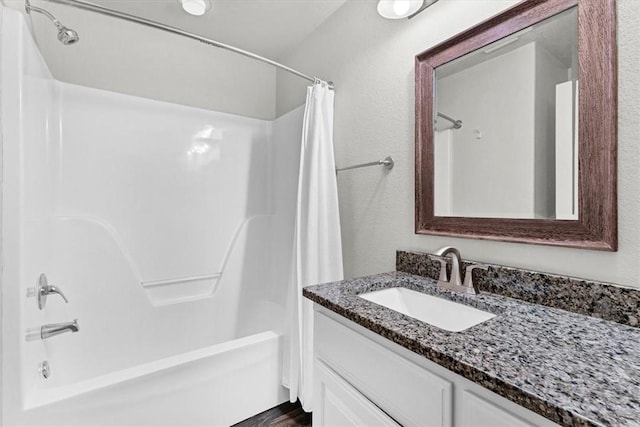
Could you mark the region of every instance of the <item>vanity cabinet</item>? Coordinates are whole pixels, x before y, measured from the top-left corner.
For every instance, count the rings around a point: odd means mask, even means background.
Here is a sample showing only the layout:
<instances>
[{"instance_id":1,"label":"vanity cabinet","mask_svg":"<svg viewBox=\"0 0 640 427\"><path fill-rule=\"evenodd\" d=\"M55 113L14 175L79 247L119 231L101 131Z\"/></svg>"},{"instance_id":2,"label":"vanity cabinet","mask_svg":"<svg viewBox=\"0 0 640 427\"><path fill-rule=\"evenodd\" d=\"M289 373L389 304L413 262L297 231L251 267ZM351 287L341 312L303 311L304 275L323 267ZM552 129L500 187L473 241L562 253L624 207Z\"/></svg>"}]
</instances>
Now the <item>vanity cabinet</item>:
<instances>
[{"instance_id":1,"label":"vanity cabinet","mask_svg":"<svg viewBox=\"0 0 640 427\"><path fill-rule=\"evenodd\" d=\"M314 319L314 426L323 427L366 426L391 426L450 427L454 426L483 427L547 427L558 425L498 395L326 309L316 305Z\"/></svg>"}]
</instances>

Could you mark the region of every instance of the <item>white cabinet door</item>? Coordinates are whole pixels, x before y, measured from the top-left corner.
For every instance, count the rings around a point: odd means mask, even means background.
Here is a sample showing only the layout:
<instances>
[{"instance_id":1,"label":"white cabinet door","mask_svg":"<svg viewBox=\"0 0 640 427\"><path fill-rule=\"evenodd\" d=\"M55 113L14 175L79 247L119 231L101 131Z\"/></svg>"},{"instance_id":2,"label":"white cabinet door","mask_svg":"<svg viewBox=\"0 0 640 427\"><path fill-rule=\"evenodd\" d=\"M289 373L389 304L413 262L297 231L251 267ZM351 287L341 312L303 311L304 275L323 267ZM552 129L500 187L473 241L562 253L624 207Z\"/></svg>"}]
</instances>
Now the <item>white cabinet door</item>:
<instances>
[{"instance_id":1,"label":"white cabinet door","mask_svg":"<svg viewBox=\"0 0 640 427\"><path fill-rule=\"evenodd\" d=\"M397 423L376 406L320 361L315 360L315 380L313 422L314 427L360 427L364 426L371 427L400 427Z\"/></svg>"},{"instance_id":2,"label":"white cabinet door","mask_svg":"<svg viewBox=\"0 0 640 427\"><path fill-rule=\"evenodd\" d=\"M536 425L529 422L483 398L470 391L466 390L463 393L463 410L461 426L468 427L535 427Z\"/></svg>"}]
</instances>

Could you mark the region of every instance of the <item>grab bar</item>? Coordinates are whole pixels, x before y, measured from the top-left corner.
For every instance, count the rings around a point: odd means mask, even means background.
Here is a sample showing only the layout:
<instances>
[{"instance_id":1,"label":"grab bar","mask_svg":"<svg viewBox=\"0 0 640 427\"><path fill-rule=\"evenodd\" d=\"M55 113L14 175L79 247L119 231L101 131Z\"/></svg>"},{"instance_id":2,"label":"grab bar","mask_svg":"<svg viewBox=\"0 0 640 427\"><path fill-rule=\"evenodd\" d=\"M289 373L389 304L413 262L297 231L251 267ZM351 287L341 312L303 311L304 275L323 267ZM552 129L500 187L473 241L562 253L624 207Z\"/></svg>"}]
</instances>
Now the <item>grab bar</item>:
<instances>
[{"instance_id":1,"label":"grab bar","mask_svg":"<svg viewBox=\"0 0 640 427\"><path fill-rule=\"evenodd\" d=\"M366 167L379 165L383 165L387 170L391 170L394 166L394 160L389 156L384 159L372 162L364 163L351 166L342 168L336 168L336 172L338 172L353 169Z\"/></svg>"}]
</instances>

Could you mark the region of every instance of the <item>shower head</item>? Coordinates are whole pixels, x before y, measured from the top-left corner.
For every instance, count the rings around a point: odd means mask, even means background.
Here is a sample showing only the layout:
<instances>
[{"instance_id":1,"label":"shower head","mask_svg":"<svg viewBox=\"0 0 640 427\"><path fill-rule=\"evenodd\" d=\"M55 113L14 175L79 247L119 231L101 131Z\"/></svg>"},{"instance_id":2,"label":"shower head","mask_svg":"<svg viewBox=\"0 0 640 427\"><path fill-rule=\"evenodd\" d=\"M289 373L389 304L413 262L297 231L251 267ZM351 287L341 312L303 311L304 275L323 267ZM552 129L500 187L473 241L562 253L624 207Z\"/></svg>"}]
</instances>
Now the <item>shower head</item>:
<instances>
[{"instance_id":1,"label":"shower head","mask_svg":"<svg viewBox=\"0 0 640 427\"><path fill-rule=\"evenodd\" d=\"M57 39L65 45L73 44L79 41L78 33L74 30L68 28L61 24L58 28L58 34Z\"/></svg>"},{"instance_id":2,"label":"shower head","mask_svg":"<svg viewBox=\"0 0 640 427\"><path fill-rule=\"evenodd\" d=\"M30 14L33 11L42 14L52 21L58 30L58 34L57 39L65 45L70 45L75 43L79 41L78 33L74 30L70 29L63 25L49 12L41 8L37 7L31 5L29 0L25 0L25 11Z\"/></svg>"}]
</instances>

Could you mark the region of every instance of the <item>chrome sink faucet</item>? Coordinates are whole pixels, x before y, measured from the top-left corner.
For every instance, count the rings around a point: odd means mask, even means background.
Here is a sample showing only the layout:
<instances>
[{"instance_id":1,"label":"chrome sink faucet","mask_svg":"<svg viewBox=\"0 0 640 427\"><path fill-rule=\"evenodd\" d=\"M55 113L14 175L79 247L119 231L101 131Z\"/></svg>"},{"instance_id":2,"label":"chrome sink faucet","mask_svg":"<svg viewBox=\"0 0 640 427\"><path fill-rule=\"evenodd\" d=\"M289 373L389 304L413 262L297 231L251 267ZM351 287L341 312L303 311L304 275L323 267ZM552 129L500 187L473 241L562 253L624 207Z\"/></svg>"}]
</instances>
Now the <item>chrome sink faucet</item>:
<instances>
[{"instance_id":1,"label":"chrome sink faucet","mask_svg":"<svg viewBox=\"0 0 640 427\"><path fill-rule=\"evenodd\" d=\"M473 294L479 294L479 289L473 282L472 273L473 269L481 269L488 270L488 266L480 264L474 264L467 267L464 282L462 280L462 261L460 253L455 247L443 247L434 254L429 256L430 259L440 262L441 265L439 278L437 283L439 287L450 290ZM447 257L452 260L452 265L450 278L447 278Z\"/></svg>"},{"instance_id":2,"label":"chrome sink faucet","mask_svg":"<svg viewBox=\"0 0 640 427\"><path fill-rule=\"evenodd\" d=\"M436 251L435 255L430 255L429 258L441 262L441 267L438 285L443 285L462 286L461 274L461 256L459 251L453 247L444 247ZM445 257L449 257L452 261L452 265L450 278L447 280L447 268L446 270L447 262Z\"/></svg>"},{"instance_id":3,"label":"chrome sink faucet","mask_svg":"<svg viewBox=\"0 0 640 427\"><path fill-rule=\"evenodd\" d=\"M71 322L66 322L51 324L44 325L41 327L40 334L41 339L46 339L53 336L61 334L66 332L70 332L74 333L79 331L79 327L77 319L75 319Z\"/></svg>"}]
</instances>

